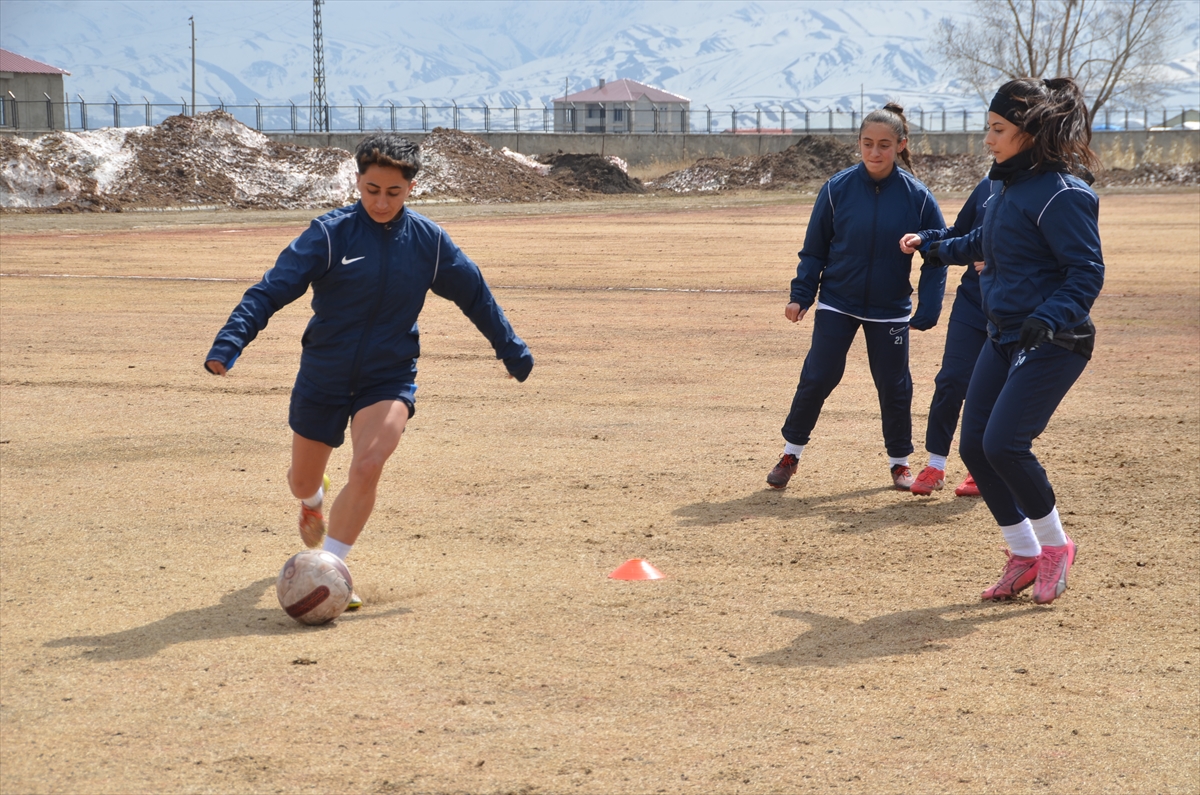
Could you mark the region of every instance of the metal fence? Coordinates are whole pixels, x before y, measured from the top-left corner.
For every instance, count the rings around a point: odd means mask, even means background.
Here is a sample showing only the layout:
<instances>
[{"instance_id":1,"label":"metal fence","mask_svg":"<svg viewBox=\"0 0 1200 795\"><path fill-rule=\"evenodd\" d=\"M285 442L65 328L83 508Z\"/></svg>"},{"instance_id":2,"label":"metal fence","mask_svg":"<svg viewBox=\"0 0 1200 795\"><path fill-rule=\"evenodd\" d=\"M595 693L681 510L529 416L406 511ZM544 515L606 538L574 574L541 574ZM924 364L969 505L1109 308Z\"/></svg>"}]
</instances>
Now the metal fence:
<instances>
[{"instance_id":1,"label":"metal fence","mask_svg":"<svg viewBox=\"0 0 1200 795\"><path fill-rule=\"evenodd\" d=\"M812 110L785 105L691 109L664 107L609 109L596 115L593 106L492 107L485 105L396 105L389 102L383 105L326 105L329 132L364 132L368 131L427 132L439 126L470 132L575 133L684 133L695 134L740 133L760 134L847 133L856 131L862 117L860 111L837 109ZM121 102L114 97L102 102L85 101L21 100L10 94L0 99L0 127L39 130L59 129L74 130L158 125L167 117L222 109L247 126L262 132L310 132L315 130L320 108L307 105L238 104L201 105L191 109L188 103ZM1140 109L1103 108L1093 121L1094 130L1137 130L1195 128L1200 120L1200 111L1181 108ZM986 110L914 108L906 112L912 132L973 132L986 130Z\"/></svg>"}]
</instances>

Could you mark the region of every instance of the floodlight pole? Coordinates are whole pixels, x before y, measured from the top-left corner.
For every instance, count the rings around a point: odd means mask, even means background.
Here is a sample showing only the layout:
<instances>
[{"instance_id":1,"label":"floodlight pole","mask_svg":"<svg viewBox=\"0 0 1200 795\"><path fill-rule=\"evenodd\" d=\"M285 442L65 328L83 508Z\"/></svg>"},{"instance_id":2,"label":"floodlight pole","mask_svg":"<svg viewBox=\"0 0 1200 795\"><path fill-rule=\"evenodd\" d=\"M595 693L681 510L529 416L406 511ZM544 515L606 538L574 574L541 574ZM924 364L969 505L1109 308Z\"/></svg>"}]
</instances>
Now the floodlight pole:
<instances>
[{"instance_id":1,"label":"floodlight pole","mask_svg":"<svg viewBox=\"0 0 1200 795\"><path fill-rule=\"evenodd\" d=\"M196 85L195 74L195 31L194 16L189 16L189 23L191 30L191 67L192 71L191 78L191 115L195 117L196 109L196 104L195 89Z\"/></svg>"},{"instance_id":2,"label":"floodlight pole","mask_svg":"<svg viewBox=\"0 0 1200 795\"><path fill-rule=\"evenodd\" d=\"M325 74L323 52L323 38L321 13L320 6L324 0L313 0L313 29L314 35L313 54L314 60L313 73L314 95L316 106L316 130L322 132L330 132L330 127L326 91Z\"/></svg>"}]
</instances>

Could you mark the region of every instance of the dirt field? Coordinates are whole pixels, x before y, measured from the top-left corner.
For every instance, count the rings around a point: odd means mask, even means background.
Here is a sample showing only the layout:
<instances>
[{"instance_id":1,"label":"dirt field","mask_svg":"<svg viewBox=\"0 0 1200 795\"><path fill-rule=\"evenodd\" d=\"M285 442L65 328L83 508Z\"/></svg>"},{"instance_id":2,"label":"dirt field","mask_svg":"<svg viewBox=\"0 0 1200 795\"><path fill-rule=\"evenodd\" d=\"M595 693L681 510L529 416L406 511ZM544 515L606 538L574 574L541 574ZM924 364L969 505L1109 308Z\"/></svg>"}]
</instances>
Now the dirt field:
<instances>
[{"instance_id":1,"label":"dirt field","mask_svg":"<svg viewBox=\"0 0 1200 795\"><path fill-rule=\"evenodd\" d=\"M302 628L278 609L272 584L282 562L300 547L284 477L291 442L285 418L308 302L281 311L225 380L205 375L200 362L230 309L313 213L201 213L0 217L0 791L7 793L655 793L1196 792L1200 787L1200 530L1199 526L1200 194L1106 195L1101 203L1108 281L1093 313L1100 333L1096 356L1037 445L1080 553L1066 594L1049 607L978 602L1002 566L1001 538L982 503L943 492L927 500L892 491L861 340L787 492L763 488L811 330L781 317L809 207L801 197L642 198L566 205L426 208L479 263L538 363L525 385L507 379L484 340L453 305L431 296L425 309L418 412L388 470L374 517L348 561L367 606L325 628ZM940 326L912 337L917 450L944 339ZM648 557L669 579L627 584L605 576L630 557ZM330 463L335 488L350 456L344 447ZM965 474L955 455L947 479ZM951 218L963 196L943 202Z\"/></svg>"}]
</instances>

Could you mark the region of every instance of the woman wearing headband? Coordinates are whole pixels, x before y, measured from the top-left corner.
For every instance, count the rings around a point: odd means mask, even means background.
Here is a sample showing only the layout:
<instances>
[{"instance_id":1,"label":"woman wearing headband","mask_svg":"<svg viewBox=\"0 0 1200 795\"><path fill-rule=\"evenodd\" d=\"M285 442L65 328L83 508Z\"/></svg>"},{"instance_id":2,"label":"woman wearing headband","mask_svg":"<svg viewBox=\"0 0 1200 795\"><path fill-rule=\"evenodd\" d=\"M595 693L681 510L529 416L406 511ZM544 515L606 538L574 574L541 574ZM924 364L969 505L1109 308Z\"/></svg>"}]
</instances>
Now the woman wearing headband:
<instances>
[{"instance_id":1,"label":"woman wearing headband","mask_svg":"<svg viewBox=\"0 0 1200 795\"><path fill-rule=\"evenodd\" d=\"M967 236L928 243L921 247L948 263L986 262L979 281L989 336L976 364L966 396L959 451L1010 548L1001 579L982 593L984 600L1008 599L1033 585L1033 602L1047 605L1063 593L1077 547L1062 528L1053 488L1031 447L1091 358L1096 336L1089 312L1104 283L1104 267L1098 225L1098 197L1090 188L1090 171L1099 162L1090 148L1090 118L1082 93L1073 80L1021 78L1002 85L990 104L985 142L996 159L989 175L994 182L983 225Z\"/></svg>"}]
</instances>

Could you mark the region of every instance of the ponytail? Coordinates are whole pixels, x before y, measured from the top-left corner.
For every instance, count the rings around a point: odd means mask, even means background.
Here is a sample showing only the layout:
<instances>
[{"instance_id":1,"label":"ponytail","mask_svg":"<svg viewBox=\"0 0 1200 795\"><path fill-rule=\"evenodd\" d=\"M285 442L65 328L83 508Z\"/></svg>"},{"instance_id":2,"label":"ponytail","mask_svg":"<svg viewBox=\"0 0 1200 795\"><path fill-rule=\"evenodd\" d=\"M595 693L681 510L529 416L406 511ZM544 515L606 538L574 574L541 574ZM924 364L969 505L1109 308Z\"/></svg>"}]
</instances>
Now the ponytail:
<instances>
[{"instance_id":1,"label":"ponytail","mask_svg":"<svg viewBox=\"0 0 1200 795\"><path fill-rule=\"evenodd\" d=\"M1050 79L1020 78L1009 82L1000 87L990 108L1021 128L1033 139L1032 157L1035 170L1049 163L1061 163L1073 171L1080 169L1096 169L1099 165L1099 159L1090 147L1092 136L1089 112L1082 92L1074 80L1068 77Z\"/></svg>"},{"instance_id":2,"label":"ponytail","mask_svg":"<svg viewBox=\"0 0 1200 795\"><path fill-rule=\"evenodd\" d=\"M873 111L865 116L859 128L860 138L864 129L868 124L879 123L889 126L899 142L908 140L909 130L903 107L898 104L890 102L881 109ZM909 149L906 145L899 153L904 165L910 173L915 173L913 167Z\"/></svg>"}]
</instances>

